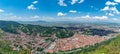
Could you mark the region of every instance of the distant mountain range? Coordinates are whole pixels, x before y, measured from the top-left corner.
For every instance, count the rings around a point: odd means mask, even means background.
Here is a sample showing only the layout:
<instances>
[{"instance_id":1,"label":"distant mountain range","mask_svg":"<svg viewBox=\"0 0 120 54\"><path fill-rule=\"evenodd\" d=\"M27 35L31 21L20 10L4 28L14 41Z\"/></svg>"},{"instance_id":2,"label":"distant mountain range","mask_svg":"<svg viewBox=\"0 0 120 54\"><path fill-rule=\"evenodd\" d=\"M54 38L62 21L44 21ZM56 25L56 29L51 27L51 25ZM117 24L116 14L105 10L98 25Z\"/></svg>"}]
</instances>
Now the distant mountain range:
<instances>
[{"instance_id":1,"label":"distant mountain range","mask_svg":"<svg viewBox=\"0 0 120 54\"><path fill-rule=\"evenodd\" d=\"M16 21L22 24L30 24L35 25L48 26L64 26L68 25L66 26L73 25L87 25L85 24L90 25L104 25L111 26L120 25L120 23L106 22L97 21L93 22L81 22L75 21L77 22L73 21L43 21L39 20L41 21Z\"/></svg>"}]
</instances>

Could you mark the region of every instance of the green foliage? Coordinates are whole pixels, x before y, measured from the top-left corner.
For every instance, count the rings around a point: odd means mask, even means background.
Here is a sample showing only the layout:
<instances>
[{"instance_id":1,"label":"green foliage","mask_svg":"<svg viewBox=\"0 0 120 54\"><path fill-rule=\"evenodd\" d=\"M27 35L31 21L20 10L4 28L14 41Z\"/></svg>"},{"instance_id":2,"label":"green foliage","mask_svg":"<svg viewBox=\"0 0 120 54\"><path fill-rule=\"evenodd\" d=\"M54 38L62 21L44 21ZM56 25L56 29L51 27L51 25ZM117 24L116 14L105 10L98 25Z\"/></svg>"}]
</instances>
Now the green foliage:
<instances>
[{"instance_id":1,"label":"green foliage","mask_svg":"<svg viewBox=\"0 0 120 54\"><path fill-rule=\"evenodd\" d=\"M3 36L3 32L4 32L1 28L0 30L0 37Z\"/></svg>"},{"instance_id":2,"label":"green foliage","mask_svg":"<svg viewBox=\"0 0 120 54\"><path fill-rule=\"evenodd\" d=\"M5 41L0 41L0 54L18 54L18 52L17 51L13 51L11 47L9 45L11 44L9 42L4 40Z\"/></svg>"},{"instance_id":3,"label":"green foliage","mask_svg":"<svg viewBox=\"0 0 120 54\"><path fill-rule=\"evenodd\" d=\"M90 54L104 54L102 53L107 54L120 54L120 35L114 39L110 40L111 41L107 44L101 45L95 50L88 53Z\"/></svg>"},{"instance_id":4,"label":"green foliage","mask_svg":"<svg viewBox=\"0 0 120 54\"><path fill-rule=\"evenodd\" d=\"M11 43L5 40L1 41L0 42L0 54L30 54L30 50L28 49L21 49L20 51L12 50L13 48L10 47Z\"/></svg>"},{"instance_id":5,"label":"green foliage","mask_svg":"<svg viewBox=\"0 0 120 54\"><path fill-rule=\"evenodd\" d=\"M45 40L46 42L53 41L55 40L52 38L46 38Z\"/></svg>"},{"instance_id":6,"label":"green foliage","mask_svg":"<svg viewBox=\"0 0 120 54\"><path fill-rule=\"evenodd\" d=\"M44 50L44 48L39 48L38 46L37 51L41 51L40 52Z\"/></svg>"},{"instance_id":7,"label":"green foliage","mask_svg":"<svg viewBox=\"0 0 120 54\"><path fill-rule=\"evenodd\" d=\"M71 31L65 30L61 30L57 32L56 35L58 38L65 38L72 37L74 33Z\"/></svg>"},{"instance_id":8,"label":"green foliage","mask_svg":"<svg viewBox=\"0 0 120 54\"><path fill-rule=\"evenodd\" d=\"M11 33L17 34L21 33L18 31L21 31L28 35L31 35L36 36L39 32L40 36L45 37L49 37L53 35L54 34L58 35L55 37L61 38L65 38L73 36L73 32L62 27L45 27L38 25L34 25L26 24L28 25L24 24L20 24L15 22L9 21L0 21L0 27L3 31Z\"/></svg>"},{"instance_id":9,"label":"green foliage","mask_svg":"<svg viewBox=\"0 0 120 54\"><path fill-rule=\"evenodd\" d=\"M83 32L83 34L88 35L92 35L92 33L89 29L85 29Z\"/></svg>"},{"instance_id":10,"label":"green foliage","mask_svg":"<svg viewBox=\"0 0 120 54\"><path fill-rule=\"evenodd\" d=\"M30 50L28 49L22 49L24 50L20 50L19 53L20 54L30 54Z\"/></svg>"}]
</instances>

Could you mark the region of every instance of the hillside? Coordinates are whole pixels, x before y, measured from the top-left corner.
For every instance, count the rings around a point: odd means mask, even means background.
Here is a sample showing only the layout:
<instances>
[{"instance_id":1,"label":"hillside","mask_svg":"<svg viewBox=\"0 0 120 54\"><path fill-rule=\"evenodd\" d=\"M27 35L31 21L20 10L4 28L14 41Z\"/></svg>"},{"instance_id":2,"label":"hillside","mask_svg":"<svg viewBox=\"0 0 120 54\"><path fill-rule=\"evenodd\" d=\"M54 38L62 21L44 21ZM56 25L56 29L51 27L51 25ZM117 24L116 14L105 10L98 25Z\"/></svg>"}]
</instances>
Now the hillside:
<instances>
[{"instance_id":1,"label":"hillside","mask_svg":"<svg viewBox=\"0 0 120 54\"><path fill-rule=\"evenodd\" d=\"M106 43L102 45L101 45L94 50L87 53L90 54L120 54L120 35L114 39L110 40ZM80 54L81 54L81 53L80 52Z\"/></svg>"},{"instance_id":2,"label":"hillside","mask_svg":"<svg viewBox=\"0 0 120 54\"><path fill-rule=\"evenodd\" d=\"M77 27L73 24L71 28L71 24L69 27L64 27L50 26L45 26L37 25L25 24L21 24L16 22L10 21L0 21L0 27L3 31L15 34L19 34L23 33L27 35L34 36L49 37L53 36L54 35L59 38L63 38L72 37L75 32L81 32L86 35L94 35L105 36L112 33L117 33L115 31L111 30L110 31L107 27L108 30L103 29L99 28L98 30L98 28L94 28L94 25L89 26L81 25L81 23L79 27Z\"/></svg>"},{"instance_id":3,"label":"hillside","mask_svg":"<svg viewBox=\"0 0 120 54\"><path fill-rule=\"evenodd\" d=\"M60 27L47 27L36 25L25 24L21 24L16 22L10 21L0 21L0 27L3 31L15 34L20 34L22 32L26 34L26 35L30 35L37 36L38 33L40 35L38 36L49 37L50 37L55 34L56 36L56 37L60 38L64 38L68 37L73 36L73 31L71 31L67 29Z\"/></svg>"},{"instance_id":4,"label":"hillside","mask_svg":"<svg viewBox=\"0 0 120 54\"><path fill-rule=\"evenodd\" d=\"M83 50L77 50L75 49L74 51L73 49L71 53L69 52L66 53L66 51L64 54L120 54L120 35L117 36L117 37L103 42L95 44L94 46L87 46L84 48L81 49ZM64 53L59 52L61 53L57 53L59 54L63 54Z\"/></svg>"},{"instance_id":5,"label":"hillside","mask_svg":"<svg viewBox=\"0 0 120 54\"><path fill-rule=\"evenodd\" d=\"M107 44L111 43L111 41L115 41L115 39L114 39L107 41L104 40L106 40L110 37L111 38L117 35L118 33L119 32L115 32L116 28L111 28L114 30L110 30L112 29L108 27L107 28L103 27L97 28L90 26L73 27L63 27L51 26L53 27L45 26L36 25L26 24L21 24L16 22L10 21L0 21L0 48L1 54L9 54L7 53L14 54L26 54L39 52L40 53L44 53L48 52L48 53L52 51L52 53L57 53L59 54L59 50L60 52L63 51L72 51L72 53L81 54L83 53L84 54L94 53L97 52L97 49L103 45L103 46L107 46ZM77 51L74 49L79 49L77 48L83 49L81 51ZM99 45L95 43L100 43ZM86 49L86 46L90 46L88 47ZM116 43L118 41L117 39ZM95 45L93 46L90 45ZM105 51L106 53L106 48ZM119 36L118 38L120 38ZM102 41L106 41L104 42ZM93 52L94 50L95 52ZM111 34L113 35L110 35ZM101 42L103 43L101 43L100 42Z\"/></svg>"}]
</instances>

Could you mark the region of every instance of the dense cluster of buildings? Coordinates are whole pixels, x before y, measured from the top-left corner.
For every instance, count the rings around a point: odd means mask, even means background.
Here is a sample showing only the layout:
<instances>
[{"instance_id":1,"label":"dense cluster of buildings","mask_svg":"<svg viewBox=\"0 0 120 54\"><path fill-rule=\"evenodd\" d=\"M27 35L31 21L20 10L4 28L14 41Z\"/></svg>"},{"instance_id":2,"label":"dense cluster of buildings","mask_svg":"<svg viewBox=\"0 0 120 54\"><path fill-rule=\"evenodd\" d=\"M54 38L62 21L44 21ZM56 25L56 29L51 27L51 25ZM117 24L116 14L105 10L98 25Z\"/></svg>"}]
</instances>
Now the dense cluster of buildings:
<instances>
[{"instance_id":1,"label":"dense cluster of buildings","mask_svg":"<svg viewBox=\"0 0 120 54\"><path fill-rule=\"evenodd\" d=\"M13 34L9 34L9 32L3 39L9 40L12 44L10 45L13 49L14 50L18 50L18 52L21 48L22 45L22 48L26 49L30 49L31 50L31 54L38 52L36 53L42 53L36 50L39 48L43 48L42 52L47 52L52 53L61 51L65 51L72 50L77 48L81 48L86 46L93 45L97 43L99 43L106 40L111 38L111 36L117 36L117 33L116 35L114 34L109 34L109 36L99 36L95 35L97 36L84 35L80 33L75 33L73 37L65 38L60 38L62 39L54 37L53 36L54 41L46 41L46 37L47 39L48 37L32 36L28 36L24 34L17 35Z\"/></svg>"},{"instance_id":2,"label":"dense cluster of buildings","mask_svg":"<svg viewBox=\"0 0 120 54\"><path fill-rule=\"evenodd\" d=\"M58 39L50 45L46 51L51 53L61 51L73 50L72 49L84 47L90 45L94 45L95 44L106 40L106 38L101 36L88 36L80 34L75 34L73 37L61 39Z\"/></svg>"}]
</instances>

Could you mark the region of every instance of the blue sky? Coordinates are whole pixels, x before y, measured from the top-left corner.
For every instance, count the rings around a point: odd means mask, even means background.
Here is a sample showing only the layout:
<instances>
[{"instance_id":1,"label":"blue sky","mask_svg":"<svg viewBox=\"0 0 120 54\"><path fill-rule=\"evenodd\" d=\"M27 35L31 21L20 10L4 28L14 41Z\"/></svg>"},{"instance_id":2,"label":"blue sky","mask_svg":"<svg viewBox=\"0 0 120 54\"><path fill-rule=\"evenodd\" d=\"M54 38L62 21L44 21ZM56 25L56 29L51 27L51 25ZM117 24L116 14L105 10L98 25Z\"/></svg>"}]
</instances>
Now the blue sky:
<instances>
[{"instance_id":1,"label":"blue sky","mask_svg":"<svg viewBox=\"0 0 120 54\"><path fill-rule=\"evenodd\" d=\"M35 21L39 20L54 21L87 21L85 20L90 21L110 21L119 22L120 14L120 0L0 0L0 20L6 20L23 21Z\"/></svg>"}]
</instances>

